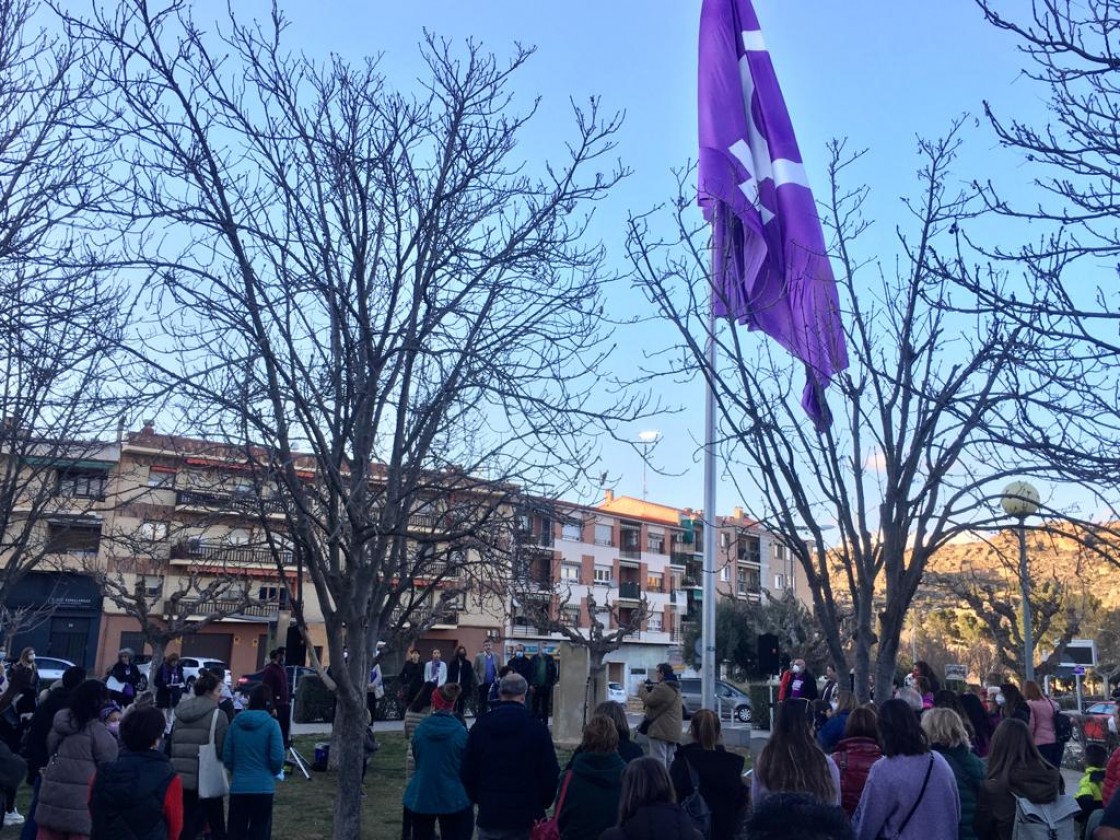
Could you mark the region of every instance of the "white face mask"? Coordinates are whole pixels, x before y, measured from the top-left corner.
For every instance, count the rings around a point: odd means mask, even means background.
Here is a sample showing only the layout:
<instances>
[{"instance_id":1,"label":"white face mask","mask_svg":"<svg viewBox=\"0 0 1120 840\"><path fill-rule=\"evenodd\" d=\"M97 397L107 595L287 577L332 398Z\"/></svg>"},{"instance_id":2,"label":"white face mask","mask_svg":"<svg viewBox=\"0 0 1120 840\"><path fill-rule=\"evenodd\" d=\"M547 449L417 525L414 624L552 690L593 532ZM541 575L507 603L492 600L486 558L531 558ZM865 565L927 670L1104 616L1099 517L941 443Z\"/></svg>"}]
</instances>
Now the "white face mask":
<instances>
[{"instance_id":1,"label":"white face mask","mask_svg":"<svg viewBox=\"0 0 1120 840\"><path fill-rule=\"evenodd\" d=\"M914 682L915 682L914 678L912 674L908 674L904 680L904 685L907 687L914 687Z\"/></svg>"},{"instance_id":2,"label":"white face mask","mask_svg":"<svg viewBox=\"0 0 1120 840\"><path fill-rule=\"evenodd\" d=\"M795 664L791 668L792 673L796 675L801 673L801 666Z\"/></svg>"},{"instance_id":3,"label":"white face mask","mask_svg":"<svg viewBox=\"0 0 1120 840\"><path fill-rule=\"evenodd\" d=\"M837 712L839 705L838 701L834 700L829 703L833 712Z\"/></svg>"},{"instance_id":4,"label":"white face mask","mask_svg":"<svg viewBox=\"0 0 1120 840\"><path fill-rule=\"evenodd\" d=\"M1000 693L996 695L995 701L997 705L1001 706L1005 705L1006 700L1004 694Z\"/></svg>"},{"instance_id":5,"label":"white face mask","mask_svg":"<svg viewBox=\"0 0 1120 840\"><path fill-rule=\"evenodd\" d=\"M119 721L114 721L106 724L107 729L116 737L119 733Z\"/></svg>"},{"instance_id":6,"label":"white face mask","mask_svg":"<svg viewBox=\"0 0 1120 840\"><path fill-rule=\"evenodd\" d=\"M523 658L524 656L524 652L522 651L516 651L515 653L515 657L518 658Z\"/></svg>"},{"instance_id":7,"label":"white face mask","mask_svg":"<svg viewBox=\"0 0 1120 840\"><path fill-rule=\"evenodd\" d=\"M31 653L33 654L29 654L28 659L29 662L35 662L36 658L35 654Z\"/></svg>"}]
</instances>

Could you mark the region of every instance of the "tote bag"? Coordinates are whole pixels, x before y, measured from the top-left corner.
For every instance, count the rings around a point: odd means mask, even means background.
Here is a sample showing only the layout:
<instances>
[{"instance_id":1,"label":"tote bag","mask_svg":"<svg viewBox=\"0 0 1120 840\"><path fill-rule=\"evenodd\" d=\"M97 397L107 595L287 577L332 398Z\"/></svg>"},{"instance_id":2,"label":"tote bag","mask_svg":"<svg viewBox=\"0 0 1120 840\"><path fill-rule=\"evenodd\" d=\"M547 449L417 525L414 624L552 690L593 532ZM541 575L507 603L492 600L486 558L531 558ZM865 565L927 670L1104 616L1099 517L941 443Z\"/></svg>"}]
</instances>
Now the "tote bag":
<instances>
[{"instance_id":1,"label":"tote bag","mask_svg":"<svg viewBox=\"0 0 1120 840\"><path fill-rule=\"evenodd\" d=\"M215 733L217 716L223 713L220 709L216 709L211 723L208 743L199 746L198 779L198 794L200 799L221 798L229 794L229 782L226 770L217 753L215 742Z\"/></svg>"}]
</instances>

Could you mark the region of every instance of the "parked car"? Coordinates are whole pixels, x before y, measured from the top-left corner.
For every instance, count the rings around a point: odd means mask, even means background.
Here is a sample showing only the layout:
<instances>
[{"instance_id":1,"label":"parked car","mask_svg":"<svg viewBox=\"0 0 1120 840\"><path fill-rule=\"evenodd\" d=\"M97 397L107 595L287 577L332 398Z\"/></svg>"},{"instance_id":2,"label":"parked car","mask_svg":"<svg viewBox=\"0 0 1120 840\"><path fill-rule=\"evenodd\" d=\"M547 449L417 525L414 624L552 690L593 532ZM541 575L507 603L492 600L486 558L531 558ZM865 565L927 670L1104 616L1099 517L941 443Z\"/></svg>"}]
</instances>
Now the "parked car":
<instances>
[{"instance_id":1,"label":"parked car","mask_svg":"<svg viewBox=\"0 0 1120 840\"><path fill-rule=\"evenodd\" d=\"M287 674L290 691L294 697L299 679L306 675L312 675L316 673L313 668L302 666L286 665L285 669ZM247 696L251 690L261 682L263 670L242 676L237 680L236 691Z\"/></svg>"},{"instance_id":2,"label":"parked car","mask_svg":"<svg viewBox=\"0 0 1120 840\"><path fill-rule=\"evenodd\" d=\"M210 670L219 668L223 670L225 675L224 680L227 686L232 687L232 677L228 664L219 660L194 658L190 657L181 657L180 662L183 672L185 684L188 688L192 686L202 669Z\"/></svg>"},{"instance_id":3,"label":"parked car","mask_svg":"<svg viewBox=\"0 0 1120 840\"><path fill-rule=\"evenodd\" d=\"M749 723L752 719L750 698L738 688L730 683L721 680L716 682L715 692L721 717L731 715L738 723ZM697 678L684 678L680 681L681 695L688 716L702 708L701 691L701 680Z\"/></svg>"},{"instance_id":4,"label":"parked car","mask_svg":"<svg viewBox=\"0 0 1120 840\"><path fill-rule=\"evenodd\" d=\"M138 691L144 691L149 687L151 675L150 672L152 656L147 654L139 654L132 657L132 662L137 666L141 673L141 679L137 686Z\"/></svg>"},{"instance_id":5,"label":"parked car","mask_svg":"<svg viewBox=\"0 0 1120 840\"><path fill-rule=\"evenodd\" d=\"M622 684L615 682L609 682L607 689L607 700L617 702L625 706L627 702L627 694Z\"/></svg>"},{"instance_id":6,"label":"parked car","mask_svg":"<svg viewBox=\"0 0 1120 840\"><path fill-rule=\"evenodd\" d=\"M64 671L75 664L67 660L52 657L36 656L35 662L39 675L41 688L45 688L54 682L61 679Z\"/></svg>"},{"instance_id":7,"label":"parked car","mask_svg":"<svg viewBox=\"0 0 1120 840\"><path fill-rule=\"evenodd\" d=\"M1079 719L1080 729L1085 742L1099 742L1110 746L1116 742L1117 738L1116 712L1117 702L1112 700L1094 702L1085 708Z\"/></svg>"}]
</instances>

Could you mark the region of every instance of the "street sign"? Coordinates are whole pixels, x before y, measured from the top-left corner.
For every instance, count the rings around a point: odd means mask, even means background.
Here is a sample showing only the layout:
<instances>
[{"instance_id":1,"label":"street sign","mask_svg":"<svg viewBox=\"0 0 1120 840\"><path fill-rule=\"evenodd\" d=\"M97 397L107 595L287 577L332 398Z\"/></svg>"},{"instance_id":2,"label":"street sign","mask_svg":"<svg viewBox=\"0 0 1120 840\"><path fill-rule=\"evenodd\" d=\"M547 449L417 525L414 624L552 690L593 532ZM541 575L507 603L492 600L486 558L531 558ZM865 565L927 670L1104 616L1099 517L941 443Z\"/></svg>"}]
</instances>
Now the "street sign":
<instances>
[{"instance_id":1,"label":"street sign","mask_svg":"<svg viewBox=\"0 0 1120 840\"><path fill-rule=\"evenodd\" d=\"M1078 665L1073 668L1073 672L1075 676L1085 676L1086 671L1086 667L1083 665Z\"/></svg>"}]
</instances>

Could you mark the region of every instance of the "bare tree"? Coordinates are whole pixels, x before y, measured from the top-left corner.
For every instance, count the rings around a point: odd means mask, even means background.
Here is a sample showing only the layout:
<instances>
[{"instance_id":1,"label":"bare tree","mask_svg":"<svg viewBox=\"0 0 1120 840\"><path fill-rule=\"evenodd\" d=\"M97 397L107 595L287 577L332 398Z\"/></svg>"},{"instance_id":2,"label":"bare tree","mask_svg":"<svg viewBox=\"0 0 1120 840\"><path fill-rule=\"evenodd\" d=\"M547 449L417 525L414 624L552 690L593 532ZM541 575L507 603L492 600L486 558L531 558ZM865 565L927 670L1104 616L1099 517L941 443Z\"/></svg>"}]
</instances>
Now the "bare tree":
<instances>
[{"instance_id":1,"label":"bare tree","mask_svg":"<svg viewBox=\"0 0 1120 840\"><path fill-rule=\"evenodd\" d=\"M112 351L120 337L121 300L113 285L97 272L96 239L87 229L90 205L97 199L102 158L94 146L81 142L74 129L88 101L88 86L75 67L80 57L71 42L35 29L37 4L29 0L0 0L0 313L0 530L0 604L22 577L62 547L65 516L73 522L100 505L103 481L114 455L98 439L112 430L119 407L112 389L114 374Z\"/></svg>"},{"instance_id":2,"label":"bare tree","mask_svg":"<svg viewBox=\"0 0 1120 840\"><path fill-rule=\"evenodd\" d=\"M460 597L488 597L509 562L509 510L518 483L553 492L594 463L593 433L635 413L636 404L612 393L609 408L597 405L596 389L606 385L602 249L584 243L589 209L625 172L606 160L618 122L593 103L578 111L564 161L549 165L519 158L516 145L533 111L516 112L508 84L532 52L518 48L504 64L473 43L460 50L429 35L421 47L429 72L417 95L394 91L372 60L353 66L336 57L322 63L285 53L282 15L256 27L230 17L205 35L182 2L129 1L86 20L66 17L71 33L97 55L85 68L102 92L110 134L130 167L116 183L124 262L146 273L175 351L151 346L145 356L191 407L201 432L225 436L255 464L262 499L275 497L296 564L308 573L324 615L337 700L335 727L341 773L334 813L335 837L360 837L359 785L366 684L376 642L418 634Z\"/></svg>"},{"instance_id":3,"label":"bare tree","mask_svg":"<svg viewBox=\"0 0 1120 840\"><path fill-rule=\"evenodd\" d=\"M907 613L931 554L962 530L994 521L994 502L1009 475L1052 475L1026 451L1003 450L1022 399L1066 371L1060 345L990 311L965 317L942 305L946 298L967 309L959 279L992 270L962 248L960 230L974 215L973 201L950 186L949 170L958 146L954 131L944 140L920 143L920 198L902 203L907 225L898 225L898 257L859 257L860 236L869 224L860 214L867 190L845 188L841 176L862 154L849 154L842 143L831 144L825 223L832 231L851 368L837 378L828 396L835 416L831 426L817 433L807 421L795 395L796 366L735 328L717 329L718 365L707 364L708 233L699 227L684 195L691 173L682 175L674 234L662 240L653 229L655 216L632 219L630 248L639 281L661 313L680 328L682 361L673 373L699 372L714 391L729 473L739 482L749 514L788 545L804 569L832 660L846 669L849 639L842 629L846 609L854 615L854 662L857 691L866 698L872 669L877 685L889 685L894 674ZM824 525L839 528L830 550Z\"/></svg>"}]
</instances>

